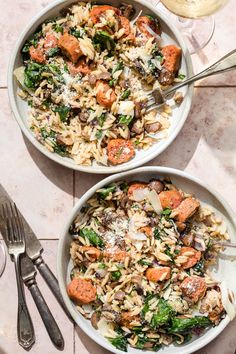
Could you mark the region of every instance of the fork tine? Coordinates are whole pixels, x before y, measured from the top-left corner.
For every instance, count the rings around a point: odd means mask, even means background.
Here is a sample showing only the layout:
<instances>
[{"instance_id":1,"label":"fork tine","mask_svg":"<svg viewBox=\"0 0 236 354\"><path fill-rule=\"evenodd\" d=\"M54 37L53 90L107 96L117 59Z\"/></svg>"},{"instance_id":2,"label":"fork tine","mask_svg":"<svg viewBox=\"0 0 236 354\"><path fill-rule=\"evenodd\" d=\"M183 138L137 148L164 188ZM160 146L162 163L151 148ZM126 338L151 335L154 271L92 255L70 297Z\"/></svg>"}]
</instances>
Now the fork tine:
<instances>
[{"instance_id":1,"label":"fork tine","mask_svg":"<svg viewBox=\"0 0 236 354\"><path fill-rule=\"evenodd\" d=\"M15 203L10 203L11 215L11 220L14 232L14 240L17 241L21 242L22 240L22 233L19 222L19 216L17 212L17 209Z\"/></svg>"},{"instance_id":2,"label":"fork tine","mask_svg":"<svg viewBox=\"0 0 236 354\"><path fill-rule=\"evenodd\" d=\"M15 203L13 205L15 213L15 219L18 232L18 240L22 242L23 240L23 227L19 213Z\"/></svg>"},{"instance_id":3,"label":"fork tine","mask_svg":"<svg viewBox=\"0 0 236 354\"><path fill-rule=\"evenodd\" d=\"M11 224L9 220L9 209L7 204L6 204L2 206L3 214L6 224L5 231L6 229L6 237L8 242L11 243L13 240L12 235L12 231Z\"/></svg>"}]
</instances>

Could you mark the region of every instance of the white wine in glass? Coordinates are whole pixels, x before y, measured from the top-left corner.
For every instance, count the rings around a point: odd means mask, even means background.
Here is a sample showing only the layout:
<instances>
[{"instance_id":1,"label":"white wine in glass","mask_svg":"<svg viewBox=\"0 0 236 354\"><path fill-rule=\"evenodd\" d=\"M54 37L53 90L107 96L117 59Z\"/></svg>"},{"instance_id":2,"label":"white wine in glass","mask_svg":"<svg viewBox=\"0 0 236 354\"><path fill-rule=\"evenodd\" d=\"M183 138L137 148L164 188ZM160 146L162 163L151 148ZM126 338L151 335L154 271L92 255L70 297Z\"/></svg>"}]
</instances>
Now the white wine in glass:
<instances>
[{"instance_id":1,"label":"white wine in glass","mask_svg":"<svg viewBox=\"0 0 236 354\"><path fill-rule=\"evenodd\" d=\"M189 49L191 54L195 53L200 49L204 47L210 40L214 32L215 25L213 14L222 7L229 1L227 0L160 0L166 8L173 13L178 16L178 24L181 31L187 39Z\"/></svg>"}]
</instances>

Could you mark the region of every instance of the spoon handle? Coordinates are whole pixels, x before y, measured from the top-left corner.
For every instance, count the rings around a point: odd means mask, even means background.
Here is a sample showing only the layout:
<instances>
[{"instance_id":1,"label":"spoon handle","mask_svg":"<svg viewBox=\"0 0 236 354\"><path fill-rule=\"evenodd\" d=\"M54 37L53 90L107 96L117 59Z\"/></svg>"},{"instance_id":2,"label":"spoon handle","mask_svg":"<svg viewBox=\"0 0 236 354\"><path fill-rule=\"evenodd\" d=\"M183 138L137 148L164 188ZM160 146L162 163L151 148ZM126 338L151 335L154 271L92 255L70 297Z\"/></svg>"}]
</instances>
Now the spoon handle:
<instances>
[{"instance_id":1,"label":"spoon handle","mask_svg":"<svg viewBox=\"0 0 236 354\"><path fill-rule=\"evenodd\" d=\"M236 49L227 54L216 62L201 72L195 75L175 86L169 90L165 91L164 93L165 97L174 92L180 88L186 85L190 84L203 78L217 74L236 69Z\"/></svg>"}]
</instances>

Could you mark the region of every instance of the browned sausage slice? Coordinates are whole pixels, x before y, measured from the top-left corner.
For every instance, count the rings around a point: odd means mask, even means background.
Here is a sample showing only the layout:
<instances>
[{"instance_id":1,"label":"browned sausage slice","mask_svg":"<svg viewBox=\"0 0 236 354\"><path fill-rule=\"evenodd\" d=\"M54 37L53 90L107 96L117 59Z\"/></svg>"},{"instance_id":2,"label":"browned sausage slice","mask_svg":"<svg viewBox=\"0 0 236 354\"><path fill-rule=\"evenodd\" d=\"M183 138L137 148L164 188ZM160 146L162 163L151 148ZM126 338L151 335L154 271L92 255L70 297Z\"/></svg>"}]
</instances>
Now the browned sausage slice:
<instances>
[{"instance_id":1,"label":"browned sausage slice","mask_svg":"<svg viewBox=\"0 0 236 354\"><path fill-rule=\"evenodd\" d=\"M177 221L182 222L184 222L189 218L194 215L195 211L196 212L200 205L199 201L192 197L187 197L189 198L184 199L180 204L175 210L176 214L177 213L175 217Z\"/></svg>"},{"instance_id":2,"label":"browned sausage slice","mask_svg":"<svg viewBox=\"0 0 236 354\"><path fill-rule=\"evenodd\" d=\"M58 41L58 39L53 34L47 33L44 40L44 48L47 49L53 48L57 47Z\"/></svg>"},{"instance_id":3,"label":"browned sausage slice","mask_svg":"<svg viewBox=\"0 0 236 354\"><path fill-rule=\"evenodd\" d=\"M78 74L81 74L86 75L91 73L91 70L86 62L84 58L80 58L76 64L71 63L73 62L68 62L68 69L70 73L70 75L75 76Z\"/></svg>"},{"instance_id":4,"label":"browned sausage slice","mask_svg":"<svg viewBox=\"0 0 236 354\"><path fill-rule=\"evenodd\" d=\"M97 102L101 105L106 108L110 108L113 103L114 103L116 99L116 95L113 88L112 88L105 82L101 80L98 80L96 83L96 96Z\"/></svg>"},{"instance_id":5,"label":"browned sausage slice","mask_svg":"<svg viewBox=\"0 0 236 354\"><path fill-rule=\"evenodd\" d=\"M70 298L77 303L84 304L88 304L96 300L96 289L93 285L91 280L87 280L82 278L75 278L68 284L67 288L67 292Z\"/></svg>"},{"instance_id":6,"label":"browned sausage slice","mask_svg":"<svg viewBox=\"0 0 236 354\"><path fill-rule=\"evenodd\" d=\"M180 48L174 45L169 45L162 48L162 53L164 57L164 62L163 67L167 69L170 73L174 73L174 74L179 70L181 55L182 52Z\"/></svg>"},{"instance_id":7,"label":"browned sausage slice","mask_svg":"<svg viewBox=\"0 0 236 354\"><path fill-rule=\"evenodd\" d=\"M94 24L98 23L100 19L100 17L104 12L108 10L112 10L118 15L120 15L120 11L119 9L109 5L102 5L98 6L94 6L91 10L89 16Z\"/></svg>"},{"instance_id":8,"label":"browned sausage slice","mask_svg":"<svg viewBox=\"0 0 236 354\"><path fill-rule=\"evenodd\" d=\"M194 303L197 303L205 294L207 288L205 280L203 278L195 276L191 276L184 279L180 286L181 289L184 296L185 296Z\"/></svg>"},{"instance_id":9,"label":"browned sausage slice","mask_svg":"<svg viewBox=\"0 0 236 354\"><path fill-rule=\"evenodd\" d=\"M38 45L36 49L34 46L31 46L29 50L29 53L32 60L36 61L36 62L41 64L45 63L45 57L43 49L39 46Z\"/></svg>"},{"instance_id":10,"label":"browned sausage slice","mask_svg":"<svg viewBox=\"0 0 236 354\"><path fill-rule=\"evenodd\" d=\"M163 191L159 194L159 198L163 209L168 208L174 209L178 207L181 202L183 198L181 193L179 191L175 190L170 190L168 191Z\"/></svg>"},{"instance_id":11,"label":"browned sausage slice","mask_svg":"<svg viewBox=\"0 0 236 354\"><path fill-rule=\"evenodd\" d=\"M64 33L59 40L58 44L64 54L74 63L76 63L78 60L83 54L80 48L80 46L79 42L76 37L67 33Z\"/></svg>"},{"instance_id":12,"label":"browned sausage slice","mask_svg":"<svg viewBox=\"0 0 236 354\"><path fill-rule=\"evenodd\" d=\"M184 255L187 259L185 262L180 265L183 269L187 269L193 267L201 258L201 252L194 249L195 248L189 247L182 247L179 254L177 255L183 257ZM177 256L177 261L178 259L178 257Z\"/></svg>"},{"instance_id":13,"label":"browned sausage slice","mask_svg":"<svg viewBox=\"0 0 236 354\"><path fill-rule=\"evenodd\" d=\"M161 35L161 28L158 21L157 21L150 16L140 16L137 21L137 26L140 31L141 32L148 38L150 38L154 36L147 30L146 26L150 27L156 34Z\"/></svg>"},{"instance_id":14,"label":"browned sausage slice","mask_svg":"<svg viewBox=\"0 0 236 354\"><path fill-rule=\"evenodd\" d=\"M130 140L120 139L114 139L110 140L107 147L108 153L108 159L111 163L115 165L127 162L128 161L133 157L135 153L133 144Z\"/></svg>"},{"instance_id":15,"label":"browned sausage slice","mask_svg":"<svg viewBox=\"0 0 236 354\"><path fill-rule=\"evenodd\" d=\"M146 272L146 278L151 281L156 283L156 282L160 281L164 281L165 280L170 279L171 273L171 268L169 267L157 267L153 268L148 268Z\"/></svg>"}]
</instances>

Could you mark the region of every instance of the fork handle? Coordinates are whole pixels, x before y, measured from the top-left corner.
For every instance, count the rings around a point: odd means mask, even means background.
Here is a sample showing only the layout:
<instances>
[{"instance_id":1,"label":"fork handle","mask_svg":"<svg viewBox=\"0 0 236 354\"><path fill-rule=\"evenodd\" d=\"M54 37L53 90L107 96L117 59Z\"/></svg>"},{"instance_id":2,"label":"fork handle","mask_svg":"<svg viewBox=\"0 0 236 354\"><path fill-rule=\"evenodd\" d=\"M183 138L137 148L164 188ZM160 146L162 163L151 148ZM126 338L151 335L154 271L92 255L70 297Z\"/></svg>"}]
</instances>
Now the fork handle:
<instances>
[{"instance_id":1,"label":"fork handle","mask_svg":"<svg viewBox=\"0 0 236 354\"><path fill-rule=\"evenodd\" d=\"M188 84L190 84L203 78L217 74L229 71L235 69L236 69L236 49L235 49L224 56L216 62L201 72L193 76L179 84L175 86L169 90L164 91L164 95L167 96L171 94L180 88Z\"/></svg>"},{"instance_id":2,"label":"fork handle","mask_svg":"<svg viewBox=\"0 0 236 354\"><path fill-rule=\"evenodd\" d=\"M26 282L25 283L29 289L36 305L44 324L51 340L57 349L62 350L64 349L64 340L60 330L53 316L44 299L42 294L39 289L36 282L35 278L34 278Z\"/></svg>"},{"instance_id":3,"label":"fork handle","mask_svg":"<svg viewBox=\"0 0 236 354\"><path fill-rule=\"evenodd\" d=\"M18 308L17 327L18 341L21 346L26 350L30 349L35 342L35 336L34 329L30 315L26 303L24 291L23 284L20 274L20 257L21 256L17 255L14 260L17 284L18 296Z\"/></svg>"}]
</instances>

